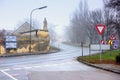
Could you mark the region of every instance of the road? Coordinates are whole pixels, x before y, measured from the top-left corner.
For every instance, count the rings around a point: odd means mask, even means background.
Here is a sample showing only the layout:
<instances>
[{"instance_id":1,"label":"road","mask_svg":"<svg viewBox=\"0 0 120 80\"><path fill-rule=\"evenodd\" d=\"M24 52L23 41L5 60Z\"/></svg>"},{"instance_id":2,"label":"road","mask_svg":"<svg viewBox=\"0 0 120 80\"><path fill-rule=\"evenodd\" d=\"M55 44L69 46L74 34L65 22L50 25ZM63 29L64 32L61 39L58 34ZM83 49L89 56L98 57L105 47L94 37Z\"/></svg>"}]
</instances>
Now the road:
<instances>
[{"instance_id":1,"label":"road","mask_svg":"<svg viewBox=\"0 0 120 80\"><path fill-rule=\"evenodd\" d=\"M57 43L55 45L61 49L61 51L60 52L47 54L35 55L26 56L12 57L0 58L0 80L28 80L31 74L33 75L32 72L38 71L42 72L42 71L46 72L47 71L81 71L81 75L83 71L85 75L88 75L88 73L92 73L94 76L96 74L97 76L100 75L104 75L105 79L104 77L103 79L110 80L111 77L111 80L120 80L120 76L117 74L116 74L109 72L105 71L90 67L76 61L75 59L77 56L81 56L82 55L81 52L81 48L79 47L74 47L63 44ZM84 55L88 55L89 54L89 50L88 48L84 48ZM93 77L89 80L94 79ZM106 76L110 77L107 79ZM95 53L97 52L93 52L91 53ZM112 74L112 78L111 76ZM86 80L85 78L84 80Z\"/></svg>"}]
</instances>

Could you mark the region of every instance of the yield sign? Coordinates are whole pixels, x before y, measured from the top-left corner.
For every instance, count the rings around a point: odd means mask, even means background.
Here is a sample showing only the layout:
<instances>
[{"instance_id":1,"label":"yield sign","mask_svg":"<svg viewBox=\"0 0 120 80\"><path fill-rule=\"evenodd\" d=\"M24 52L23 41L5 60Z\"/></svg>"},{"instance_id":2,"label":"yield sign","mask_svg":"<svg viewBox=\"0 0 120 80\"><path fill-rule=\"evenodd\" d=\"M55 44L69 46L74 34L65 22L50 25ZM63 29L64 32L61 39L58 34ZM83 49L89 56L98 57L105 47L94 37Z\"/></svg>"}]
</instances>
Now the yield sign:
<instances>
[{"instance_id":1,"label":"yield sign","mask_svg":"<svg viewBox=\"0 0 120 80\"><path fill-rule=\"evenodd\" d=\"M104 31L106 27L107 26L103 25L99 24L101 25L96 25L96 28L99 34L100 34L101 36Z\"/></svg>"}]
</instances>

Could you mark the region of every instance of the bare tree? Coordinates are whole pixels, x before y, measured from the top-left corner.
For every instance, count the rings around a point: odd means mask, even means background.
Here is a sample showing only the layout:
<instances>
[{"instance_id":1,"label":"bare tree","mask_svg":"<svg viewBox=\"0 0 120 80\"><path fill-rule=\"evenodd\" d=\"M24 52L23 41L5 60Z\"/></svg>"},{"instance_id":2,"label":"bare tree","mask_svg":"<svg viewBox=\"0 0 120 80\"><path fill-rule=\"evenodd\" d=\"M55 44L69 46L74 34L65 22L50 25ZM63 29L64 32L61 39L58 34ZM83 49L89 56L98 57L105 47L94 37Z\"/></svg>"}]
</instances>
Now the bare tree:
<instances>
[{"instance_id":1,"label":"bare tree","mask_svg":"<svg viewBox=\"0 0 120 80\"><path fill-rule=\"evenodd\" d=\"M115 15L114 14L112 9L112 11L106 8L102 9L103 10L99 9L93 11L89 11L88 6L85 0L80 2L78 10L76 10L76 11L72 17L71 22L71 23L68 30L67 30L68 32L66 33L69 33L69 38L72 42L76 42L77 43L89 41L91 43L99 43L101 39L95 27L98 24L102 24L106 25L107 29L105 29L104 33L102 35L102 40L104 40L108 41L111 34L116 33L115 27L116 26L112 24L111 26L111 24L114 20L115 19Z\"/></svg>"},{"instance_id":2,"label":"bare tree","mask_svg":"<svg viewBox=\"0 0 120 80\"><path fill-rule=\"evenodd\" d=\"M4 29L0 31L0 38L4 38L4 37L7 33L5 29Z\"/></svg>"},{"instance_id":3,"label":"bare tree","mask_svg":"<svg viewBox=\"0 0 120 80\"><path fill-rule=\"evenodd\" d=\"M116 30L119 37L119 41L120 39L120 0L104 0L105 6L107 8L111 11L112 11L113 15L114 15L114 19L112 21L111 19L111 24L110 25L114 27L115 27Z\"/></svg>"},{"instance_id":4,"label":"bare tree","mask_svg":"<svg viewBox=\"0 0 120 80\"><path fill-rule=\"evenodd\" d=\"M56 39L56 35L57 37L55 29L56 25L52 24L49 24L48 27L48 29L50 37L51 42L53 45L53 43Z\"/></svg>"},{"instance_id":5,"label":"bare tree","mask_svg":"<svg viewBox=\"0 0 120 80\"><path fill-rule=\"evenodd\" d=\"M113 11L112 11L107 8L105 8L104 11L104 16L106 27L107 27L104 35L106 36L106 40L108 41L111 35L116 33L117 32L114 25L111 25L111 24L115 17Z\"/></svg>"},{"instance_id":6,"label":"bare tree","mask_svg":"<svg viewBox=\"0 0 120 80\"><path fill-rule=\"evenodd\" d=\"M87 24L86 23L87 36L89 37L90 43L99 43L100 39L100 36L99 36L97 31L96 30L95 26L98 24L104 24L104 18L102 12L102 10L97 10L89 12L89 15L87 21L86 20Z\"/></svg>"},{"instance_id":7,"label":"bare tree","mask_svg":"<svg viewBox=\"0 0 120 80\"><path fill-rule=\"evenodd\" d=\"M79 5L79 9L77 10L76 11L73 16L71 20L71 23L69 27L70 27L68 31L70 40L73 42L77 43L84 42L87 40L85 35L86 33L85 28L85 24L84 26L85 22L85 19L88 14L88 7L86 1L81 1Z\"/></svg>"},{"instance_id":8,"label":"bare tree","mask_svg":"<svg viewBox=\"0 0 120 80\"><path fill-rule=\"evenodd\" d=\"M107 9L108 12L109 10L110 15L108 21L106 21L108 26L109 26L108 29L109 30L111 31L108 31L108 35L110 36L111 34L109 33L115 34L116 34L116 36L118 37L119 45L120 48L120 0L102 0L104 1L105 9ZM110 30L111 28L112 30ZM106 14L106 16L107 16L107 15Z\"/></svg>"},{"instance_id":9,"label":"bare tree","mask_svg":"<svg viewBox=\"0 0 120 80\"><path fill-rule=\"evenodd\" d=\"M76 10L76 11L73 16L71 21L70 30L71 31L69 37L73 42L77 42L77 43L89 41L91 43L98 43L100 39L100 38L95 28L96 24L105 24L104 15L102 12L102 10L89 11L88 6L86 1L85 0L82 2L80 2L79 6L79 10Z\"/></svg>"}]
</instances>

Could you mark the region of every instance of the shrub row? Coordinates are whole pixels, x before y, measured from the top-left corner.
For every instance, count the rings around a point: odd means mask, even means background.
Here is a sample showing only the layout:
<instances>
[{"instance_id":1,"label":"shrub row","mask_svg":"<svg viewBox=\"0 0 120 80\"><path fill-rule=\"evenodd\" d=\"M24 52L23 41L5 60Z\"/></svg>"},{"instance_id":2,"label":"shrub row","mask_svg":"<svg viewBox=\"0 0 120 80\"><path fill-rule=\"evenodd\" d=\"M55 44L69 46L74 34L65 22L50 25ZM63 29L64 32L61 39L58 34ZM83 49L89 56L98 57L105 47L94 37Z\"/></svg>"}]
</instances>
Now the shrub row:
<instances>
[{"instance_id":1,"label":"shrub row","mask_svg":"<svg viewBox=\"0 0 120 80\"><path fill-rule=\"evenodd\" d=\"M120 54L116 56L116 62L119 63L120 63Z\"/></svg>"}]
</instances>

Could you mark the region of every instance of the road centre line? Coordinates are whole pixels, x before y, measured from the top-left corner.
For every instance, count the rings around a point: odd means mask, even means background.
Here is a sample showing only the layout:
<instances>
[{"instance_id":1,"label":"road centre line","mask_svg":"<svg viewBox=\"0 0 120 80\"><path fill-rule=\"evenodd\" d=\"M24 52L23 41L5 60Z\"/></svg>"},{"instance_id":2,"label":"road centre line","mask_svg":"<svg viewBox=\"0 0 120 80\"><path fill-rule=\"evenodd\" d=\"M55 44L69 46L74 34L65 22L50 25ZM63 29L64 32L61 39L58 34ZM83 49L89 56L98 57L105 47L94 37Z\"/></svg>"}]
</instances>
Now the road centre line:
<instances>
[{"instance_id":1,"label":"road centre line","mask_svg":"<svg viewBox=\"0 0 120 80\"><path fill-rule=\"evenodd\" d=\"M14 77L3 70L0 71L5 74L7 76L13 80L19 80L15 78Z\"/></svg>"}]
</instances>

